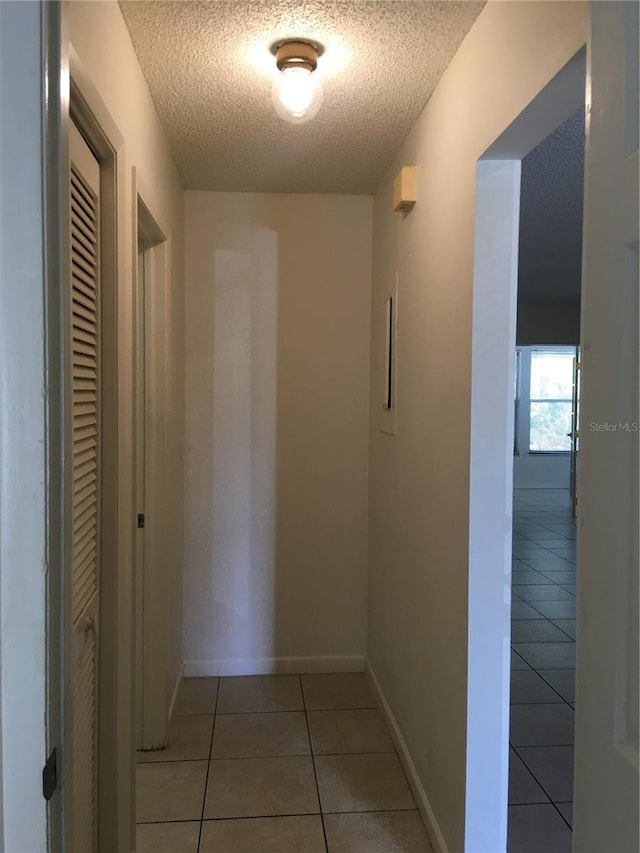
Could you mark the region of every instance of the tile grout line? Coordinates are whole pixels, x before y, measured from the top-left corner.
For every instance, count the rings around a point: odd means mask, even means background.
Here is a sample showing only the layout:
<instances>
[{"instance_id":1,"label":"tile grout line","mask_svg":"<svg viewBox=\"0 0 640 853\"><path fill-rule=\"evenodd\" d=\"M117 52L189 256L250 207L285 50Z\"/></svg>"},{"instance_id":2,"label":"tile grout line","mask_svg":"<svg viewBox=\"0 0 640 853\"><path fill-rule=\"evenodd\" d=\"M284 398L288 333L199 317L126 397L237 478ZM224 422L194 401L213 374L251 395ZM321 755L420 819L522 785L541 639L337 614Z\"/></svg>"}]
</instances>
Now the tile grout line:
<instances>
[{"instance_id":1,"label":"tile grout line","mask_svg":"<svg viewBox=\"0 0 640 853\"><path fill-rule=\"evenodd\" d=\"M530 669L559 697L560 701L546 702L514 702L510 700L510 705L551 705L568 704L573 710L572 701L575 703L575 699L571 701L565 698L554 685L543 676L540 670L530 666ZM556 668L545 666L542 671L565 672L575 672L575 667ZM511 678L514 671L526 672L529 670L511 670Z\"/></svg>"},{"instance_id":2,"label":"tile grout line","mask_svg":"<svg viewBox=\"0 0 640 853\"><path fill-rule=\"evenodd\" d=\"M311 736L306 699L302 682L302 677L300 673L298 676L304 711L311 758L318 800L318 804L326 853L329 853L329 849L324 819L324 815L322 803L320 795L315 758Z\"/></svg>"},{"instance_id":3,"label":"tile grout line","mask_svg":"<svg viewBox=\"0 0 640 853\"><path fill-rule=\"evenodd\" d=\"M225 717L236 716L247 716L267 714L289 714L304 713L304 710L269 710L249 711L231 712L217 713L217 716ZM330 712L346 710L350 711L363 710L376 710L378 706L370 705L345 708L309 708L310 711ZM174 717L212 716L212 714L184 714L178 715L174 714ZM229 678L233 678L236 676L224 676Z\"/></svg>"},{"instance_id":4,"label":"tile grout line","mask_svg":"<svg viewBox=\"0 0 640 853\"><path fill-rule=\"evenodd\" d=\"M196 853L200 853L200 848L202 837L204 817L208 783L211 765L211 760L213 741L215 730L218 701L221 683L221 678L218 678L216 689L216 694L214 706L213 721L210 742L209 751L203 796L200 822L198 838L198 843Z\"/></svg>"},{"instance_id":5,"label":"tile grout line","mask_svg":"<svg viewBox=\"0 0 640 853\"><path fill-rule=\"evenodd\" d=\"M550 803L556 810L571 832L572 832L572 828L562 813L557 807L556 802L570 802L573 803L573 798L569 801L568 800L556 801L552 798L547 790L530 767L523 756L518 751L519 748L527 748L525 747L512 747L526 768L543 792L548 798ZM540 805L533 803L526 803L524 804L516 804L519 805Z\"/></svg>"},{"instance_id":6,"label":"tile grout line","mask_svg":"<svg viewBox=\"0 0 640 853\"><path fill-rule=\"evenodd\" d=\"M208 759L209 763L228 761L251 761L270 760L280 758L306 758L311 757L312 752L278 753L270 755L238 756L219 758L212 758ZM316 753L318 757L361 755L386 755L397 754L395 748L384 750L370 750L362 752L328 752ZM160 764L183 763L191 763L207 761L207 758L177 758L160 761L137 761L139 765L148 765L155 766ZM536 703L539 704L561 704L561 701L556 703ZM515 703L518 704L528 704L526 703Z\"/></svg>"},{"instance_id":7,"label":"tile grout line","mask_svg":"<svg viewBox=\"0 0 640 853\"><path fill-rule=\"evenodd\" d=\"M563 702L571 707L571 702L559 693L559 691L543 676L539 670L535 669L533 670L553 691L561 698ZM575 667L573 668L565 668L564 670L560 670L554 669L554 672L560 671L575 672ZM546 667L544 671L548 671L550 669ZM575 696L574 699L575 702Z\"/></svg>"},{"instance_id":8,"label":"tile grout line","mask_svg":"<svg viewBox=\"0 0 640 853\"><path fill-rule=\"evenodd\" d=\"M273 815L252 815L228 816L217 818L206 818L207 822L215 823L218 822L234 822L269 820L278 820L282 818L311 817L315 818L321 816L316 812L286 812L288 813ZM413 813L418 810L415 808L380 808L376 809L353 810L339 811L329 811L325 814L334 815L352 814L351 815L388 813ZM137 824L142 826L147 825L170 824L190 822L197 822L195 821L185 821L181 819L172 819L165 821L144 821Z\"/></svg>"}]
</instances>

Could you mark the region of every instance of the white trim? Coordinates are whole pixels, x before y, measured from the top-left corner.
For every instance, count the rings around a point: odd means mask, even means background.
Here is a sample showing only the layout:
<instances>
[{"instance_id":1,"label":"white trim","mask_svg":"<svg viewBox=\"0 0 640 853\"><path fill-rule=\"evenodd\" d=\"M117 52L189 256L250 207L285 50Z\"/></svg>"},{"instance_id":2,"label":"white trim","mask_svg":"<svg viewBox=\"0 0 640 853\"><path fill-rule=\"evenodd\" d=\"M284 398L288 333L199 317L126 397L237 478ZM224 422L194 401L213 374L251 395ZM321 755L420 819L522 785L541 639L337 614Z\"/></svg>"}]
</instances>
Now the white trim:
<instances>
[{"instance_id":1,"label":"white trim","mask_svg":"<svg viewBox=\"0 0 640 853\"><path fill-rule=\"evenodd\" d=\"M138 375L139 364L136 357L135 395L136 472L138 473L138 418L140 401L144 412L142 431L144 446L143 472L144 484L140 495L136 492L136 512L145 514L142 555L136 549L136 643L136 667L137 675L136 716L138 721L137 748L146 750L166 747L170 714L169 692L170 688L166 657L158 653L158 649L168 649L168 626L166 616L168 605L169 543L170 527L168 513L167 443L168 425L167 382L167 296L169 289L170 251L168 229L162 228L141 192L136 167L132 167L132 242L137 248L133 254L132 273L136 295L135 349L137 353L140 330L144 351L142 380ZM139 260L142 242L145 268L143 281L139 281ZM142 287L142 318L138 317L140 287ZM143 399L137 400L141 390Z\"/></svg>"},{"instance_id":2,"label":"white trim","mask_svg":"<svg viewBox=\"0 0 640 853\"><path fill-rule=\"evenodd\" d=\"M184 662L183 672L185 677L203 677L249 675L282 674L315 673L365 672L365 656L318 656L316 657L290 657L245 659L189 660Z\"/></svg>"},{"instance_id":3,"label":"white trim","mask_svg":"<svg viewBox=\"0 0 640 853\"><path fill-rule=\"evenodd\" d=\"M173 714L173 711L184 672L184 663L179 669L177 677L171 697L170 701L169 706L168 716L170 721Z\"/></svg>"},{"instance_id":4,"label":"white trim","mask_svg":"<svg viewBox=\"0 0 640 853\"><path fill-rule=\"evenodd\" d=\"M519 205L521 166L520 160L478 161L476 175L475 218L469 490L466 787L465 808L465 850L469 853L504 853L507 843L509 698L510 592L512 530L514 414L513 395L514 384Z\"/></svg>"},{"instance_id":5,"label":"white trim","mask_svg":"<svg viewBox=\"0 0 640 853\"><path fill-rule=\"evenodd\" d=\"M370 661L365 658L365 670L369 678L385 722L390 733L407 777L432 846L436 853L448 853L448 849L429 800L398 724L376 676Z\"/></svg>"},{"instance_id":6,"label":"white trim","mask_svg":"<svg viewBox=\"0 0 640 853\"><path fill-rule=\"evenodd\" d=\"M0 223L0 426L0 640L2 648L0 672L0 849L41 853L47 850L47 805L42 795L42 768L46 758L47 682L46 634L49 513L55 509L57 482L50 483L48 417L55 414L55 403L49 400L49 329L45 317L48 277L45 254L46 226L43 198L49 199L43 173L43 111L57 108L48 104L43 92L45 64L42 39L42 3L0 3L0 95L3 103L0 127Z\"/></svg>"}]
</instances>

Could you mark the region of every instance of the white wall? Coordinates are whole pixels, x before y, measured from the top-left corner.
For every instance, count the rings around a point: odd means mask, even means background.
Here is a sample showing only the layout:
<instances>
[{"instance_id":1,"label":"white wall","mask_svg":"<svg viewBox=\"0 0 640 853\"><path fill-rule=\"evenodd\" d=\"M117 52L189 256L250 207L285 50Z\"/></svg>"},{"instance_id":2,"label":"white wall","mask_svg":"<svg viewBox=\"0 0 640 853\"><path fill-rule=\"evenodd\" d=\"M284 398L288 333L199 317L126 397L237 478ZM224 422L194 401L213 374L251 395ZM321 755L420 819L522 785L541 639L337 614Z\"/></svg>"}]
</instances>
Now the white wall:
<instances>
[{"instance_id":1,"label":"white wall","mask_svg":"<svg viewBox=\"0 0 640 853\"><path fill-rule=\"evenodd\" d=\"M121 520L119 602L126 624L130 626L133 589L132 578L134 520L133 409L133 362L134 304L132 290L132 279L137 251L136 235L132 232L135 202L131 169L136 168L137 189L152 215L167 233L170 270L170 289L167 313L168 341L168 455L170 504L167 509L168 575L168 648L157 651L166 657L169 681L172 687L182 670L182 577L183 493L181 452L184 418L183 282L184 268L184 199L181 183L164 134L117 3L75 1L66 4L70 40L90 85L94 87L124 140L125 176L124 195L119 199L120 231L123 237L119 259L123 286L120 294L119 343L123 378L119 390L120 397L121 449L126 474L118 507ZM132 841L126 834L131 827L131 789L121 784L121 819L119 823L123 848ZM129 734L121 736L121 761L123 765L134 759ZM119 687L123 713L127 713L132 685L127 678ZM133 646L121 637L122 654L130 666ZM121 722L119 735L128 728Z\"/></svg>"},{"instance_id":2,"label":"white wall","mask_svg":"<svg viewBox=\"0 0 640 853\"><path fill-rule=\"evenodd\" d=\"M380 432L378 395L372 395L370 520L369 661L412 757L418 781L424 792L445 846L452 851L477 849L477 837L465 836L467 663L469 475L474 198L477 159L586 41L586 3L512 3L490 2L484 9L439 84L377 193L374 205L374 254L372 318L372 377L382 371L383 346L381 310L397 269L399 276L397 437ZM419 201L407 217L391 213L391 182L399 166L417 165Z\"/></svg>"},{"instance_id":3,"label":"white wall","mask_svg":"<svg viewBox=\"0 0 640 853\"><path fill-rule=\"evenodd\" d=\"M186 197L186 431L185 556L185 671L191 675L362 668L365 653L371 242L372 200L367 197L187 192Z\"/></svg>"},{"instance_id":4,"label":"white wall","mask_svg":"<svg viewBox=\"0 0 640 853\"><path fill-rule=\"evenodd\" d=\"M569 489L570 483L570 455L530 455L525 451L518 456L514 456L513 467L513 489Z\"/></svg>"},{"instance_id":5,"label":"white wall","mask_svg":"<svg viewBox=\"0 0 640 853\"><path fill-rule=\"evenodd\" d=\"M578 345L580 338L580 302L563 304L545 305L518 304L516 340L518 345Z\"/></svg>"},{"instance_id":6,"label":"white wall","mask_svg":"<svg viewBox=\"0 0 640 853\"><path fill-rule=\"evenodd\" d=\"M42 148L42 102L41 11L39 2L4 2L0 4L0 187L0 443L0 647L2 652L0 678L0 849L41 853L47 850L46 804L42 796L42 770L46 756L45 721L45 593L47 550L47 487L45 454L47 445L44 312L45 296Z\"/></svg>"},{"instance_id":7,"label":"white wall","mask_svg":"<svg viewBox=\"0 0 640 853\"><path fill-rule=\"evenodd\" d=\"M130 167L136 167L138 191L154 218L168 228L169 254L171 266L168 320L169 333L167 362L170 368L169 385L169 462L171 473L170 491L173 496L173 504L169 509L172 571L170 581L172 609L168 616L172 626L168 667L174 681L181 664L182 524L182 471L181 448L183 432L184 380L183 327L184 297L182 284L184 263L183 228L184 204L182 185L120 11L116 2L86 2L76 0L68 5L71 43L79 55L82 64L125 139L127 170L127 196L123 208L129 232L134 200L131 196ZM133 250L137 251L132 234L131 244L123 247L124 262L129 270L133 269ZM131 357L125 348L124 358Z\"/></svg>"}]
</instances>

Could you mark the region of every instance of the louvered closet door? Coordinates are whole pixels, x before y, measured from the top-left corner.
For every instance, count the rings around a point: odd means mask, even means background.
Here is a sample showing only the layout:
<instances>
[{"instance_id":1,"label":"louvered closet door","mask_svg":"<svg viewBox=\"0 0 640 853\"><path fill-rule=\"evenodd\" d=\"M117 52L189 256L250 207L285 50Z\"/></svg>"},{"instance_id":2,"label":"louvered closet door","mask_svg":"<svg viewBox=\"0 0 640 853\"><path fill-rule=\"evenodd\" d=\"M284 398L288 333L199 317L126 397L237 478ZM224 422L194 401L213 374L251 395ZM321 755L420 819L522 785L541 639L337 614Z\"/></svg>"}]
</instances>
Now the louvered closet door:
<instances>
[{"instance_id":1,"label":"louvered closet door","mask_svg":"<svg viewBox=\"0 0 640 853\"><path fill-rule=\"evenodd\" d=\"M96 850L97 788L98 639L100 524L100 362L99 273L99 164L75 126L71 123L70 138L71 167L70 172L71 257L70 303L72 412L71 417L73 482L71 602L73 627L72 648L72 705L71 709L72 751L71 853L90 853Z\"/></svg>"}]
</instances>

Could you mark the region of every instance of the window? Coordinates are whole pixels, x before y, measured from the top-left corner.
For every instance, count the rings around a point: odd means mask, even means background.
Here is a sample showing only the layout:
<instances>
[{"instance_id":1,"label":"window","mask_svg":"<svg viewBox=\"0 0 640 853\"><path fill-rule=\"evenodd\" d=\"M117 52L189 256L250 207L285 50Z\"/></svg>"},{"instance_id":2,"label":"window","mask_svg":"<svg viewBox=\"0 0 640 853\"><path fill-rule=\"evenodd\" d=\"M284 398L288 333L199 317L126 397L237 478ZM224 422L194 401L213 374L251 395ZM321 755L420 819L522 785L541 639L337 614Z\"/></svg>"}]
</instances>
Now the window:
<instances>
[{"instance_id":1,"label":"window","mask_svg":"<svg viewBox=\"0 0 640 853\"><path fill-rule=\"evenodd\" d=\"M574 348L570 350L535 350L531 352L530 385L530 433L529 448L530 452L568 452L571 448L570 440L573 388Z\"/></svg>"},{"instance_id":2,"label":"window","mask_svg":"<svg viewBox=\"0 0 640 853\"><path fill-rule=\"evenodd\" d=\"M515 378L514 455L529 455L553 453L568 453L571 449L571 440L568 434L572 428L573 393L575 346L541 346L519 346L516 351Z\"/></svg>"}]
</instances>

